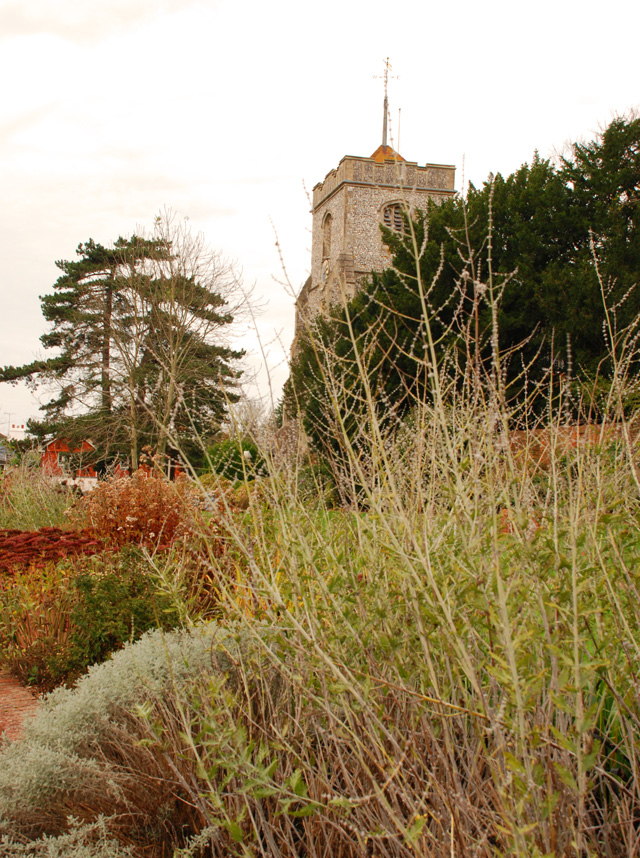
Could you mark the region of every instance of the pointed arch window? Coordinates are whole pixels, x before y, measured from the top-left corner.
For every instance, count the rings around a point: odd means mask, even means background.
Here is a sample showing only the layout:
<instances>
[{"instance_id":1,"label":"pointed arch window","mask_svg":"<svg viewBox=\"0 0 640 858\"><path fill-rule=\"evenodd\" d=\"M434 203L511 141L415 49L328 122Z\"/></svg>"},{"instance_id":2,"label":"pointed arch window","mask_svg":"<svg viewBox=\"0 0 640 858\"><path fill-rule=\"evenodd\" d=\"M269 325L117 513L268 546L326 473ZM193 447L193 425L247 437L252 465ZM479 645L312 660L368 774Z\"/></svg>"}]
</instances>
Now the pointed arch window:
<instances>
[{"instance_id":1,"label":"pointed arch window","mask_svg":"<svg viewBox=\"0 0 640 858\"><path fill-rule=\"evenodd\" d=\"M333 219L331 214L327 213L324 218L322 225L322 257L323 261L329 259L331 252L331 243L332 221Z\"/></svg>"}]
</instances>

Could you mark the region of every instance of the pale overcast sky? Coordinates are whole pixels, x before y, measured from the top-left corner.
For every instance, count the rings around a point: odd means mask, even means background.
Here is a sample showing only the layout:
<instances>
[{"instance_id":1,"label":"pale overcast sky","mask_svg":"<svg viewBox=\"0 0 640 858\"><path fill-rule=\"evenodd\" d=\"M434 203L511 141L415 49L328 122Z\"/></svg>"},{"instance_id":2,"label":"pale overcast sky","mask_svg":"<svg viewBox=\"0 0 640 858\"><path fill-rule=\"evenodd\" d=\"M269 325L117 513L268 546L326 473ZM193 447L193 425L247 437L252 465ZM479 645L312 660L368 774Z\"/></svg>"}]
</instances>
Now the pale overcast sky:
<instances>
[{"instance_id":1,"label":"pale overcast sky","mask_svg":"<svg viewBox=\"0 0 640 858\"><path fill-rule=\"evenodd\" d=\"M272 371L276 396L286 376L286 359L293 332L294 299L283 286L274 232L278 233L290 280L296 292L307 277L310 260L310 218L307 194L345 154L369 156L381 142L382 74L384 57L391 59L390 105L395 143L401 109L399 152L410 161L456 164L458 191L469 181L480 184L490 171L508 174L538 151L547 158L568 141L591 138L612 116L640 106L636 41L640 20L637 0L543 0L530 4L499 0L428 3L328 0L315 4L291 0L27 0L0 0L0 74L3 82L0 109L0 365L26 363L41 353L39 339L45 328L38 299L57 279L56 259L73 259L76 246L90 237L105 245L141 226L150 230L155 214L167 207L188 218L210 245L235 262L266 305L257 325ZM0 385L0 432L37 414L37 402L26 389ZM262 361L255 332L245 337L250 366L258 370ZM259 390L269 395L263 370Z\"/></svg>"}]
</instances>

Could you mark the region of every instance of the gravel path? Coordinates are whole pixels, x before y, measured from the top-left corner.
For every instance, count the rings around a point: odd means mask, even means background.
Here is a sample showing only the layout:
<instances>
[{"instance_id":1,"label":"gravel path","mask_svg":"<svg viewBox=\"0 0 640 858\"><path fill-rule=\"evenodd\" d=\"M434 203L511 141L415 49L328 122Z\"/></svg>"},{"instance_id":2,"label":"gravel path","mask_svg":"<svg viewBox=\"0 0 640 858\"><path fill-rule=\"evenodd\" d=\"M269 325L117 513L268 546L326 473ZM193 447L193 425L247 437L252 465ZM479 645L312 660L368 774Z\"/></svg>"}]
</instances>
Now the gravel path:
<instances>
[{"instance_id":1,"label":"gravel path","mask_svg":"<svg viewBox=\"0 0 640 858\"><path fill-rule=\"evenodd\" d=\"M0 673L0 733L5 733L12 741L20 738L21 730L24 719L33 715L39 705L39 701L30 690L20 684L16 679L5 673Z\"/></svg>"}]
</instances>

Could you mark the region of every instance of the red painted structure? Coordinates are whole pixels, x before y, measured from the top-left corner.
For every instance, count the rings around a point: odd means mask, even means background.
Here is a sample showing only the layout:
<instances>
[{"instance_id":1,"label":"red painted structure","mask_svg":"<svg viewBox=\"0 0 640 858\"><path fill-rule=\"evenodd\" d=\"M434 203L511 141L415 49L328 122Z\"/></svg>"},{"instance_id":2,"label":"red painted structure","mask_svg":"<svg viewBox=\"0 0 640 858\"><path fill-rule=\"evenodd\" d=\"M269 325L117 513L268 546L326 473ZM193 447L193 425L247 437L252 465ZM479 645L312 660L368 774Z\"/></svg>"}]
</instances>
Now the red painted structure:
<instances>
[{"instance_id":1,"label":"red painted structure","mask_svg":"<svg viewBox=\"0 0 640 858\"><path fill-rule=\"evenodd\" d=\"M68 441L63 438L56 438L46 443L41 458L41 468L48 476L63 477L97 478L97 473L92 466L82 467L82 458L83 454L89 455L95 451L95 446L88 441L84 441L71 448ZM76 467L79 463L80 467Z\"/></svg>"},{"instance_id":2,"label":"red painted structure","mask_svg":"<svg viewBox=\"0 0 640 858\"><path fill-rule=\"evenodd\" d=\"M45 444L41 459L41 468L48 476L69 479L98 479L100 473L91 465L83 466L82 460L85 453L85 458L96 458L95 454L96 448L90 441L85 440L71 448L68 439L60 438L55 438ZM186 473L181 463L177 458L170 457L168 468L168 478L172 480ZM118 460L109 467L109 473L117 478L121 478L130 475L130 471L122 466ZM149 474L153 473L153 469L147 464L141 464L139 469Z\"/></svg>"}]
</instances>

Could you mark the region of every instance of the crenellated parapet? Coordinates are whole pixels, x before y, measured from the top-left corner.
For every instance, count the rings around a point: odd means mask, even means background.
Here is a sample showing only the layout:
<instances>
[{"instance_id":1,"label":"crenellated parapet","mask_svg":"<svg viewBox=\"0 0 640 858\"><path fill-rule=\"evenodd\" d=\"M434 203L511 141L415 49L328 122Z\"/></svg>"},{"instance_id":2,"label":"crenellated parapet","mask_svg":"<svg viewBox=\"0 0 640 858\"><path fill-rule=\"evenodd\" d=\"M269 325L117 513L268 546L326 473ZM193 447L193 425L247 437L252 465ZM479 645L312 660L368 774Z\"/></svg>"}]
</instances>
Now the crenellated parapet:
<instances>
[{"instance_id":1,"label":"crenellated parapet","mask_svg":"<svg viewBox=\"0 0 640 858\"><path fill-rule=\"evenodd\" d=\"M455 167L451 165L426 164L422 167L416 162L407 162L395 153L389 157L382 158L375 153L370 159L354 156L345 156L340 162L337 168L330 171L322 182L318 183L313 189L313 208L314 212L345 184L367 187L392 188L401 191L423 191L441 195L453 195L455 185ZM385 147L392 154L391 147Z\"/></svg>"}]
</instances>

